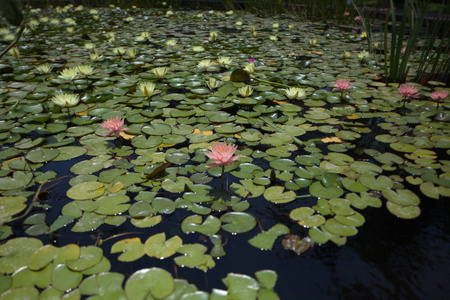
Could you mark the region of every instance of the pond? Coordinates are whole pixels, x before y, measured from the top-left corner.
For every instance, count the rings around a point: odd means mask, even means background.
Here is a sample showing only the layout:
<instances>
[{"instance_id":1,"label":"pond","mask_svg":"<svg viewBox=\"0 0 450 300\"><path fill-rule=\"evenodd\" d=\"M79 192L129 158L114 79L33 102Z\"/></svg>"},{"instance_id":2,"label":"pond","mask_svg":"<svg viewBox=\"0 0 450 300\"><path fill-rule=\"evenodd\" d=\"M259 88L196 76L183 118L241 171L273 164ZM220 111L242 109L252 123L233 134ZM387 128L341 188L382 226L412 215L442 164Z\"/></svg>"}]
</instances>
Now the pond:
<instances>
[{"instance_id":1,"label":"pond","mask_svg":"<svg viewBox=\"0 0 450 300\"><path fill-rule=\"evenodd\" d=\"M286 15L262 18L244 11L204 11L107 7L94 9L70 6L31 10L27 27L18 45L0 60L0 299L393 299L445 299L450 290L445 280L450 277L450 240L446 232L449 225L450 163L448 81L431 80L421 85L413 81L420 67L421 51L410 51L407 84L387 82L382 45L370 52L363 24L352 16L336 25L299 20ZM0 29L0 40L4 49L13 39L14 28L4 23ZM370 38L376 42L384 40L381 30Z\"/></svg>"}]
</instances>

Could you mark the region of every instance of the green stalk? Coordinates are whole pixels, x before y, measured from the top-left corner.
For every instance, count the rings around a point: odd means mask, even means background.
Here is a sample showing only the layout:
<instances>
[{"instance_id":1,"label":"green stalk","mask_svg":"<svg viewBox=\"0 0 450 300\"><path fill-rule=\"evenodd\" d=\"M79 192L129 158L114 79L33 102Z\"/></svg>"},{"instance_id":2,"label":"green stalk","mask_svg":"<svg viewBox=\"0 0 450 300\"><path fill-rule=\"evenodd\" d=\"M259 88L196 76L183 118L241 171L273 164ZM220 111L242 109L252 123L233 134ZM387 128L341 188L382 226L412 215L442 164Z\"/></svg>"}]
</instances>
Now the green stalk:
<instances>
[{"instance_id":1,"label":"green stalk","mask_svg":"<svg viewBox=\"0 0 450 300\"><path fill-rule=\"evenodd\" d=\"M222 165L222 169L221 180L221 190L224 190L224 171L225 165Z\"/></svg>"}]
</instances>

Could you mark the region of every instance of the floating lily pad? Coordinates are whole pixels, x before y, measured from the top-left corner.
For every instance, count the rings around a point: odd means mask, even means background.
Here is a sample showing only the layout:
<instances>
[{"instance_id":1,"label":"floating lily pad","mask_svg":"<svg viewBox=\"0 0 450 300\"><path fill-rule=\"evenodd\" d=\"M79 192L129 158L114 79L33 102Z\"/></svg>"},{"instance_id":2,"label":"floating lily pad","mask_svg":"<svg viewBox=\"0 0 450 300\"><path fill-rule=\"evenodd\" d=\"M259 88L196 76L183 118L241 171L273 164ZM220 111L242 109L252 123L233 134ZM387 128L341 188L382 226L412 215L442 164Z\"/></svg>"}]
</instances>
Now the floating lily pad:
<instances>
[{"instance_id":1,"label":"floating lily pad","mask_svg":"<svg viewBox=\"0 0 450 300\"><path fill-rule=\"evenodd\" d=\"M127 298L130 299L142 300L147 299L147 295L151 295L153 297L157 299L161 299L171 294L174 289L175 285L174 279L171 274L167 271L163 269L159 268L150 268L148 269L142 269L133 273L127 281L125 285L125 293Z\"/></svg>"},{"instance_id":2,"label":"floating lily pad","mask_svg":"<svg viewBox=\"0 0 450 300\"><path fill-rule=\"evenodd\" d=\"M249 231L256 226L256 219L251 215L247 213L241 212L230 212L225 214L220 217L220 221L223 223L222 227L225 231L233 233L241 233Z\"/></svg>"},{"instance_id":3,"label":"floating lily pad","mask_svg":"<svg viewBox=\"0 0 450 300\"><path fill-rule=\"evenodd\" d=\"M85 200L92 199L96 198L100 196L105 192L104 187L105 185L102 183L94 181L87 181L89 182L84 182L74 186L69 189L66 194L70 198L76 200Z\"/></svg>"},{"instance_id":4,"label":"floating lily pad","mask_svg":"<svg viewBox=\"0 0 450 300\"><path fill-rule=\"evenodd\" d=\"M291 191L284 192L284 187L280 186L271 186L265 190L263 195L265 199L271 202L277 203L279 204L291 202L297 198L295 192Z\"/></svg>"},{"instance_id":5,"label":"floating lily pad","mask_svg":"<svg viewBox=\"0 0 450 300\"><path fill-rule=\"evenodd\" d=\"M173 255L180 248L183 243L180 237L176 236L171 237L170 239L166 240L166 236L165 233L160 233L152 236L147 239L144 246L145 253L149 256L154 257L161 259L166 258Z\"/></svg>"}]
</instances>

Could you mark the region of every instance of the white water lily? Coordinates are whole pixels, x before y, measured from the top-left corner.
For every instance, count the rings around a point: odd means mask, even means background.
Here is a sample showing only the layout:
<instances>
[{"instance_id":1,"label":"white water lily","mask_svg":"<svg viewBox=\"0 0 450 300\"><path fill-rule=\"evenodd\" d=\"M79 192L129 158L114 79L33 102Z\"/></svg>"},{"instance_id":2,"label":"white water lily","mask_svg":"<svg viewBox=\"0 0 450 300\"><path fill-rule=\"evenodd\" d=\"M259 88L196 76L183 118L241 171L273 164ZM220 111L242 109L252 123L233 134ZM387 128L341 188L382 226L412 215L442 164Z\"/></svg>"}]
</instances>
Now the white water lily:
<instances>
[{"instance_id":1,"label":"white water lily","mask_svg":"<svg viewBox=\"0 0 450 300\"><path fill-rule=\"evenodd\" d=\"M126 51L124 47L117 47L113 49L113 52L117 55L122 56L124 55Z\"/></svg>"},{"instance_id":2,"label":"white water lily","mask_svg":"<svg viewBox=\"0 0 450 300\"><path fill-rule=\"evenodd\" d=\"M222 56L218 58L217 62L224 67L228 66L232 63L232 59L229 57Z\"/></svg>"},{"instance_id":3,"label":"white water lily","mask_svg":"<svg viewBox=\"0 0 450 300\"><path fill-rule=\"evenodd\" d=\"M284 93L285 94L287 98L292 99L297 99L302 97L306 95L306 93L304 89L296 87L291 87L287 89L286 89Z\"/></svg>"},{"instance_id":4,"label":"white water lily","mask_svg":"<svg viewBox=\"0 0 450 300\"><path fill-rule=\"evenodd\" d=\"M170 39L165 42L166 46L170 47L174 47L177 43L177 41L173 39Z\"/></svg>"},{"instance_id":5,"label":"white water lily","mask_svg":"<svg viewBox=\"0 0 450 300\"><path fill-rule=\"evenodd\" d=\"M46 74L50 73L53 68L50 64L42 64L37 66L36 65L36 69L38 73L42 74Z\"/></svg>"},{"instance_id":6,"label":"white water lily","mask_svg":"<svg viewBox=\"0 0 450 300\"><path fill-rule=\"evenodd\" d=\"M85 43L84 46L85 49L90 50L95 48L95 44L90 42L89 43Z\"/></svg>"},{"instance_id":7,"label":"white water lily","mask_svg":"<svg viewBox=\"0 0 450 300\"><path fill-rule=\"evenodd\" d=\"M343 58L346 59L350 57L351 56L351 52L347 51L344 51L343 54Z\"/></svg>"},{"instance_id":8,"label":"white water lily","mask_svg":"<svg viewBox=\"0 0 450 300\"><path fill-rule=\"evenodd\" d=\"M251 74L252 73L254 73L254 70L255 66L253 62L248 64L247 64L244 69L246 71Z\"/></svg>"},{"instance_id":9,"label":"white water lily","mask_svg":"<svg viewBox=\"0 0 450 300\"><path fill-rule=\"evenodd\" d=\"M154 83L150 82L142 82L140 83L139 83L138 87L142 94L147 97L151 97L154 93L154 90L156 86Z\"/></svg>"},{"instance_id":10,"label":"white water lily","mask_svg":"<svg viewBox=\"0 0 450 300\"><path fill-rule=\"evenodd\" d=\"M54 103L59 106L64 107L70 107L74 106L78 104L80 100L78 95L76 94L63 93L55 95L51 100Z\"/></svg>"},{"instance_id":11,"label":"white water lily","mask_svg":"<svg viewBox=\"0 0 450 300\"><path fill-rule=\"evenodd\" d=\"M126 51L127 56L131 59L135 58L136 54L136 49L133 47L129 48L127 48Z\"/></svg>"},{"instance_id":12,"label":"white water lily","mask_svg":"<svg viewBox=\"0 0 450 300\"><path fill-rule=\"evenodd\" d=\"M92 75L94 71L94 68L90 65L79 65L81 66L77 66L77 70L81 75L86 76Z\"/></svg>"},{"instance_id":13,"label":"white water lily","mask_svg":"<svg viewBox=\"0 0 450 300\"><path fill-rule=\"evenodd\" d=\"M158 67L153 69L152 70L152 71L157 77L161 79L164 78L169 69L170 68L164 67Z\"/></svg>"},{"instance_id":14,"label":"white water lily","mask_svg":"<svg viewBox=\"0 0 450 300\"><path fill-rule=\"evenodd\" d=\"M193 46L192 49L194 52L203 52L205 50L204 47L200 46Z\"/></svg>"},{"instance_id":15,"label":"white water lily","mask_svg":"<svg viewBox=\"0 0 450 300\"><path fill-rule=\"evenodd\" d=\"M241 96L244 97L249 97L253 92L253 88L250 86L247 85L240 87L238 90Z\"/></svg>"},{"instance_id":16,"label":"white water lily","mask_svg":"<svg viewBox=\"0 0 450 300\"><path fill-rule=\"evenodd\" d=\"M73 34L75 32L75 28L73 27L68 27L67 26L66 31L68 34Z\"/></svg>"},{"instance_id":17,"label":"white water lily","mask_svg":"<svg viewBox=\"0 0 450 300\"><path fill-rule=\"evenodd\" d=\"M208 86L210 90L212 90L218 87L218 85L219 85L217 81L214 77L210 77L206 84L208 85L206 86Z\"/></svg>"},{"instance_id":18,"label":"white water lily","mask_svg":"<svg viewBox=\"0 0 450 300\"><path fill-rule=\"evenodd\" d=\"M17 59L20 57L20 52L18 47L14 47L10 48L8 52L12 55Z\"/></svg>"},{"instance_id":19,"label":"white water lily","mask_svg":"<svg viewBox=\"0 0 450 300\"><path fill-rule=\"evenodd\" d=\"M218 33L216 31L212 31L210 32L209 41L214 41L217 39Z\"/></svg>"},{"instance_id":20,"label":"white water lily","mask_svg":"<svg viewBox=\"0 0 450 300\"><path fill-rule=\"evenodd\" d=\"M78 69L75 67L68 67L70 68L66 68L61 71L59 77L65 80L70 81L75 79L78 75Z\"/></svg>"},{"instance_id":21,"label":"white water lily","mask_svg":"<svg viewBox=\"0 0 450 300\"><path fill-rule=\"evenodd\" d=\"M212 61L209 59L204 59L206 60L202 60L198 62L197 66L200 68L202 68L206 70L206 69L212 65Z\"/></svg>"}]
</instances>

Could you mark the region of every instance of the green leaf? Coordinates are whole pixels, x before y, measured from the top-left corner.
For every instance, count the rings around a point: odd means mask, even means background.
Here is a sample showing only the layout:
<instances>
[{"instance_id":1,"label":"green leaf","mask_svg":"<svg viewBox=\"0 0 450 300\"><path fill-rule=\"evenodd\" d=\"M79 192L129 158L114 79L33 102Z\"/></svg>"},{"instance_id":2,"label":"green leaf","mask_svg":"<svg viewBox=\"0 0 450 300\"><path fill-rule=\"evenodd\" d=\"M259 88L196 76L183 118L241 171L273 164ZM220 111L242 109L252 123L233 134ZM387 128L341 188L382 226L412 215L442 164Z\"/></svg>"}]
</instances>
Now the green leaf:
<instances>
[{"instance_id":1,"label":"green leaf","mask_svg":"<svg viewBox=\"0 0 450 300\"><path fill-rule=\"evenodd\" d=\"M264 191L264 198L269 201L272 202L280 204L287 203L291 202L296 199L297 196L296 196L295 192L291 191L284 192L284 187L280 186L271 186Z\"/></svg>"},{"instance_id":2,"label":"green leaf","mask_svg":"<svg viewBox=\"0 0 450 300\"><path fill-rule=\"evenodd\" d=\"M220 230L221 226L221 221L217 217L210 215L205 219L202 224L202 216L198 215L193 215L184 219L181 224L181 228L183 232L187 233L194 232L198 232L207 235L214 235Z\"/></svg>"},{"instance_id":3,"label":"green leaf","mask_svg":"<svg viewBox=\"0 0 450 300\"><path fill-rule=\"evenodd\" d=\"M259 288L260 288L258 282L253 278L249 276L240 274L233 273L229 273L226 278L222 279L223 283L227 286L229 295L230 298L236 300L247 300L256 299Z\"/></svg>"},{"instance_id":4,"label":"green leaf","mask_svg":"<svg viewBox=\"0 0 450 300\"><path fill-rule=\"evenodd\" d=\"M84 200L93 199L101 196L105 192L104 187L105 185L102 183L94 181L89 181L87 182L83 182L72 187L67 191L66 195L70 198L76 200Z\"/></svg>"},{"instance_id":5,"label":"green leaf","mask_svg":"<svg viewBox=\"0 0 450 300\"><path fill-rule=\"evenodd\" d=\"M111 248L111 253L115 253L122 252L122 253L118 258L119 261L123 261L127 262L134 261L140 258L145 254L144 250L144 246L141 242L140 238L130 238L126 239L116 242Z\"/></svg>"},{"instance_id":6,"label":"green leaf","mask_svg":"<svg viewBox=\"0 0 450 300\"><path fill-rule=\"evenodd\" d=\"M182 242L181 238L177 236L173 236L173 237L167 240L164 232L162 233L156 234L148 238L145 243L144 246L145 253L149 256L154 257L161 259L166 258L173 255L182 246Z\"/></svg>"},{"instance_id":7,"label":"green leaf","mask_svg":"<svg viewBox=\"0 0 450 300\"><path fill-rule=\"evenodd\" d=\"M0 272L6 274L10 274L14 272L18 269L24 266L28 265L31 259L32 255L35 251L43 246L43 244L40 240L32 238L15 238L9 240L5 243L0 246Z\"/></svg>"},{"instance_id":8,"label":"green leaf","mask_svg":"<svg viewBox=\"0 0 450 300\"><path fill-rule=\"evenodd\" d=\"M275 241L278 237L279 236L284 234L288 234L290 231L288 227L282 224L278 223L268 230L258 234L254 237L249 240L248 242L253 246L259 249L270 250L271 250Z\"/></svg>"},{"instance_id":9,"label":"green leaf","mask_svg":"<svg viewBox=\"0 0 450 300\"><path fill-rule=\"evenodd\" d=\"M220 217L220 221L223 223L222 227L225 231L233 233L241 233L249 231L255 227L257 222L255 218L251 215L247 213L243 212L230 212L226 213Z\"/></svg>"}]
</instances>

